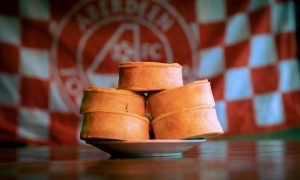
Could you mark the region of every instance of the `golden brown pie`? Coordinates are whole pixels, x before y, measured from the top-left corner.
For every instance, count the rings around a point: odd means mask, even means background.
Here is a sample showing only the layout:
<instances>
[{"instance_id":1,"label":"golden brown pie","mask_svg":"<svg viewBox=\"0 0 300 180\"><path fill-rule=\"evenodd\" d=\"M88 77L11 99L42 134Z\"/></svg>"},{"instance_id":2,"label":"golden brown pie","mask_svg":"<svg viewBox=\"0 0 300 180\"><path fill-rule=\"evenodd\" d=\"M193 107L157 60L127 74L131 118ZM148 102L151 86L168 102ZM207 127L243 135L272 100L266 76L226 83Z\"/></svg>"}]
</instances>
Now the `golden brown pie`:
<instances>
[{"instance_id":1,"label":"golden brown pie","mask_svg":"<svg viewBox=\"0 0 300 180\"><path fill-rule=\"evenodd\" d=\"M121 90L110 88L102 88L94 86L92 86L84 90L84 95L82 101L82 103L80 108L80 112L83 113L94 111L115 111L126 112L139 115L141 116L145 116L145 98L144 96L137 93L125 90Z\"/></svg>"},{"instance_id":2,"label":"golden brown pie","mask_svg":"<svg viewBox=\"0 0 300 180\"><path fill-rule=\"evenodd\" d=\"M185 109L181 111L169 113L163 115L157 118L152 122L152 126L154 133L156 139L178 139L199 138L209 138L223 133L222 127L220 125L218 121L215 109L210 107L204 108L206 107L192 107L194 108Z\"/></svg>"},{"instance_id":3,"label":"golden brown pie","mask_svg":"<svg viewBox=\"0 0 300 180\"><path fill-rule=\"evenodd\" d=\"M131 113L102 111L96 111L92 112L84 113L84 119L80 135L80 138L84 140L93 139L100 139L121 140L145 140L149 139L149 121L144 117L139 116Z\"/></svg>"},{"instance_id":4,"label":"golden brown pie","mask_svg":"<svg viewBox=\"0 0 300 180\"><path fill-rule=\"evenodd\" d=\"M124 89L128 90L145 92L150 91L154 91L168 89L178 87L183 85L182 72L182 68L179 64L175 63L169 64L165 63L147 62L124 62L119 65L119 82L118 89Z\"/></svg>"},{"instance_id":5,"label":"golden brown pie","mask_svg":"<svg viewBox=\"0 0 300 180\"><path fill-rule=\"evenodd\" d=\"M199 106L214 107L215 104L210 84L207 80L203 80L197 81L185 85L181 87L166 90L153 94L152 93L148 99L153 119L161 115L172 112L176 111L180 111L186 108L190 108L192 107Z\"/></svg>"}]
</instances>

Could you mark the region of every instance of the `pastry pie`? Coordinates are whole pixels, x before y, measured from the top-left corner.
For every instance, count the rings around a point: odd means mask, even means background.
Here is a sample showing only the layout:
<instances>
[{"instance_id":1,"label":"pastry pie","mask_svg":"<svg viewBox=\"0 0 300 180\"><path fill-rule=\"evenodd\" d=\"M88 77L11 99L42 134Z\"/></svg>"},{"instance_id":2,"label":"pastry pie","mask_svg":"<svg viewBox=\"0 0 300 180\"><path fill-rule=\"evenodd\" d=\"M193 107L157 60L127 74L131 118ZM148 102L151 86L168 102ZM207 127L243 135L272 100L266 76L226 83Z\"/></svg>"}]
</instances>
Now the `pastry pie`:
<instances>
[{"instance_id":1,"label":"pastry pie","mask_svg":"<svg viewBox=\"0 0 300 180\"><path fill-rule=\"evenodd\" d=\"M155 91L173 88L178 87L183 85L182 72L182 68L179 64L175 63L169 64L165 63L147 62L124 62L119 65L119 82L118 89L124 89L134 91L146 92L151 91Z\"/></svg>"},{"instance_id":2,"label":"pastry pie","mask_svg":"<svg viewBox=\"0 0 300 180\"><path fill-rule=\"evenodd\" d=\"M222 128L219 123L217 117L215 109L210 107L192 107L194 108L185 109L177 112L167 113L157 118L152 121L152 126L154 133L156 139L179 139L200 138L208 138L216 136L222 134L223 132Z\"/></svg>"},{"instance_id":3,"label":"pastry pie","mask_svg":"<svg viewBox=\"0 0 300 180\"><path fill-rule=\"evenodd\" d=\"M84 113L94 111L115 111L126 112L136 114L141 116L145 116L145 98L144 96L134 92L125 90L121 90L110 88L102 88L94 86L92 86L84 90L84 94L81 105L80 110L81 113Z\"/></svg>"},{"instance_id":4,"label":"pastry pie","mask_svg":"<svg viewBox=\"0 0 300 180\"><path fill-rule=\"evenodd\" d=\"M196 81L185 85L181 87L166 90L153 94L151 94L148 100L152 114L152 117L155 118L166 113L177 111L187 108L198 106L214 107L215 104L210 84L207 80L202 80L200 81Z\"/></svg>"},{"instance_id":5,"label":"pastry pie","mask_svg":"<svg viewBox=\"0 0 300 180\"><path fill-rule=\"evenodd\" d=\"M149 139L149 121L144 117L129 113L119 112L97 111L92 112L84 113L84 119L80 135L80 138L84 140L93 139L100 139L121 140L145 140Z\"/></svg>"},{"instance_id":6,"label":"pastry pie","mask_svg":"<svg viewBox=\"0 0 300 180\"><path fill-rule=\"evenodd\" d=\"M109 88L102 88L93 86L84 90L84 94L81 106L80 111L84 116L83 124L81 130L80 138L84 140L93 139L102 139L125 140L142 140L149 139L149 121L145 117L145 97L137 93L125 90L121 90Z\"/></svg>"},{"instance_id":7,"label":"pastry pie","mask_svg":"<svg viewBox=\"0 0 300 180\"><path fill-rule=\"evenodd\" d=\"M218 121L215 108L215 104L210 84L208 80L201 80L190 83L183 86L182 71L182 67L176 63L171 64L151 62L124 62L119 65L119 82L118 89L108 88L102 88L94 86L85 89L80 111L84 115L84 119L80 135L80 138L84 140L95 139L124 140L148 140L151 133L151 138L158 139L178 139L201 138L209 138L224 133ZM151 114L151 127L150 122L146 117L146 107ZM143 93L148 93L146 102Z\"/></svg>"}]
</instances>

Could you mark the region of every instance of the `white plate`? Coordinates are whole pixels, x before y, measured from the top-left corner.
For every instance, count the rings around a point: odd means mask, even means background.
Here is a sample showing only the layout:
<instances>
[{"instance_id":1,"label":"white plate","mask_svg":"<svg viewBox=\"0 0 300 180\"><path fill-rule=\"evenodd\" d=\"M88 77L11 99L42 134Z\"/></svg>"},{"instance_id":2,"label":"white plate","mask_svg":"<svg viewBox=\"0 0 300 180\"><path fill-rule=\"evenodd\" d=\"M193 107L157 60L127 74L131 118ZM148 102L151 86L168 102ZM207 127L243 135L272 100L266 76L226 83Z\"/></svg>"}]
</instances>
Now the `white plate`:
<instances>
[{"instance_id":1,"label":"white plate","mask_svg":"<svg viewBox=\"0 0 300 180\"><path fill-rule=\"evenodd\" d=\"M114 157L123 157L121 156L130 157L134 157L157 156L180 156L185 151L199 144L207 140L203 139L194 139L192 140L148 140L128 141L124 141L102 140L89 140L85 143L90 144L108 153Z\"/></svg>"}]
</instances>

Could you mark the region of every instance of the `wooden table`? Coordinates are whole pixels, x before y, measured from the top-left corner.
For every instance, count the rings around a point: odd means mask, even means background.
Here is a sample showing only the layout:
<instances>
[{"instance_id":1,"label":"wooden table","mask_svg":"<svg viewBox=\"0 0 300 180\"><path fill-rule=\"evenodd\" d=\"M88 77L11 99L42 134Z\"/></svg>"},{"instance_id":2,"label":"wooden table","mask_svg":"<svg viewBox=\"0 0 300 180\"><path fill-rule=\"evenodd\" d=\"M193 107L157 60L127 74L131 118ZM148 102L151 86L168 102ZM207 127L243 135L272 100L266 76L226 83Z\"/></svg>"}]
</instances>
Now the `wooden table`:
<instances>
[{"instance_id":1,"label":"wooden table","mask_svg":"<svg viewBox=\"0 0 300 180\"><path fill-rule=\"evenodd\" d=\"M116 179L171 179L253 179L300 179L300 142L268 141L247 142L215 141L208 141L184 153L182 157L133 158L121 159L113 159L107 154L91 146L66 147L68 146L52 147L43 146L20 148L0 149L0 179L6 178L11 179L25 178L32 179L36 178L41 179L76 179L87 178L104 179L109 178Z\"/></svg>"}]
</instances>

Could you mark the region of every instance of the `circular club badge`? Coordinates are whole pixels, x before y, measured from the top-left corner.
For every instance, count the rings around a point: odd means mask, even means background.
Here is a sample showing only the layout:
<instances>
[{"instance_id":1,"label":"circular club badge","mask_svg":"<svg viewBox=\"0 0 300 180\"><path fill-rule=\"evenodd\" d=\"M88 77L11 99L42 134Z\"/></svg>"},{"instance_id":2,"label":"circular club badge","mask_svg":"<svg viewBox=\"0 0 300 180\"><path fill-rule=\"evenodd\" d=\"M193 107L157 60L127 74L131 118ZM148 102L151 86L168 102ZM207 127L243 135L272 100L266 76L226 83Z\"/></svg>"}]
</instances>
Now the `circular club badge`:
<instances>
[{"instance_id":1,"label":"circular club badge","mask_svg":"<svg viewBox=\"0 0 300 180\"><path fill-rule=\"evenodd\" d=\"M193 67L197 67L196 60L196 43L194 39L189 25L179 13L168 2L152 1L125 0L115 1L98 1L84 1L74 6L58 24L54 32L54 38L52 50L53 63L55 78L57 82L59 90L64 101L69 108L77 114L82 96L82 90L89 85L96 85L104 87L116 87L118 79L118 63L125 61L149 61L169 63L175 62L181 64L183 68L184 79L192 78L194 71Z\"/></svg>"}]
</instances>

